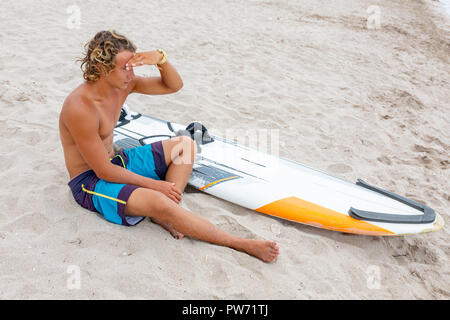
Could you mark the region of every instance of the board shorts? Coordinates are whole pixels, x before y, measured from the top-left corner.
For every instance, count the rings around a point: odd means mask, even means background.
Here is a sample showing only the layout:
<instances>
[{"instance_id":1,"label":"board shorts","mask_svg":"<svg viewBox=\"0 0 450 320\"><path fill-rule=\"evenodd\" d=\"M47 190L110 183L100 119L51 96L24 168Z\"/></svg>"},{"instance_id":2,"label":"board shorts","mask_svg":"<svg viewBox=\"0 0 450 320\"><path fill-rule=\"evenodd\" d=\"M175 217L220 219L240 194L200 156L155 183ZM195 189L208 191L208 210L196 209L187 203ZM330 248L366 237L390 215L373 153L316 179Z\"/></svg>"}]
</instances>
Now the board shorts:
<instances>
[{"instance_id":1,"label":"board shorts","mask_svg":"<svg viewBox=\"0 0 450 320\"><path fill-rule=\"evenodd\" d=\"M145 217L125 216L125 205L133 191L139 187L135 185L113 183L98 178L93 170L88 170L73 178L68 184L77 203L88 210L99 213L105 219L110 222L126 226L132 226L142 221ZM110 159L113 164L123 167L137 174L156 180L164 180L167 169L161 140L147 145L125 150L123 150Z\"/></svg>"}]
</instances>

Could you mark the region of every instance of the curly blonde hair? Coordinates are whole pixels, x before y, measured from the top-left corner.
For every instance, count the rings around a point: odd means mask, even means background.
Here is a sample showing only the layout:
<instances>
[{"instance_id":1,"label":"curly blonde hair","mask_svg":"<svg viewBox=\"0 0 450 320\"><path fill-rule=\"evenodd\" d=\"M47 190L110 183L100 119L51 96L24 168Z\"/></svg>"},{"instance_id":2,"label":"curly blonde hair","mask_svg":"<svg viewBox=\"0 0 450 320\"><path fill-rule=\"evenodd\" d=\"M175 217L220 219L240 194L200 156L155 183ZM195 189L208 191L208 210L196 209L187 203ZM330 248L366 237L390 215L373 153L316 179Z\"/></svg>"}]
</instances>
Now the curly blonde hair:
<instances>
[{"instance_id":1,"label":"curly blonde hair","mask_svg":"<svg viewBox=\"0 0 450 320\"><path fill-rule=\"evenodd\" d=\"M83 73L83 78L89 82L94 82L100 79L101 74L109 74L115 67L115 57L120 51L125 50L136 52L136 48L133 43L124 36L112 30L100 31L88 42L84 46L85 50L84 57L76 60L81 63L81 69Z\"/></svg>"}]
</instances>

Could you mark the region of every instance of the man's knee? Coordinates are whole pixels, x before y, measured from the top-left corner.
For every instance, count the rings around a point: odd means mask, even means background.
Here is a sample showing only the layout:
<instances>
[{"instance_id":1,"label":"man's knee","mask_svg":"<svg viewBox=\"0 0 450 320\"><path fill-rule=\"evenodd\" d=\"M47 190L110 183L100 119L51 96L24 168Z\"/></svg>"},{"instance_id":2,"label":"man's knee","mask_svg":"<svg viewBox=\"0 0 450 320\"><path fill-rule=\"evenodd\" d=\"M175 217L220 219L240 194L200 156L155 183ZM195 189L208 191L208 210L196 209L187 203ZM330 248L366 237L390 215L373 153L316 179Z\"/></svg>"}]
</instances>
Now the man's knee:
<instances>
[{"instance_id":1,"label":"man's knee","mask_svg":"<svg viewBox=\"0 0 450 320\"><path fill-rule=\"evenodd\" d=\"M178 151L178 159L174 159L175 164L193 164L195 157L197 153L197 147L195 141L191 138L187 136L179 136L178 147L173 149Z\"/></svg>"},{"instance_id":2,"label":"man's knee","mask_svg":"<svg viewBox=\"0 0 450 320\"><path fill-rule=\"evenodd\" d=\"M180 136L180 142L182 143L183 147L183 151L185 151L186 150L191 152L192 153L196 153L197 149L196 143L195 142L191 137L185 136Z\"/></svg>"}]
</instances>

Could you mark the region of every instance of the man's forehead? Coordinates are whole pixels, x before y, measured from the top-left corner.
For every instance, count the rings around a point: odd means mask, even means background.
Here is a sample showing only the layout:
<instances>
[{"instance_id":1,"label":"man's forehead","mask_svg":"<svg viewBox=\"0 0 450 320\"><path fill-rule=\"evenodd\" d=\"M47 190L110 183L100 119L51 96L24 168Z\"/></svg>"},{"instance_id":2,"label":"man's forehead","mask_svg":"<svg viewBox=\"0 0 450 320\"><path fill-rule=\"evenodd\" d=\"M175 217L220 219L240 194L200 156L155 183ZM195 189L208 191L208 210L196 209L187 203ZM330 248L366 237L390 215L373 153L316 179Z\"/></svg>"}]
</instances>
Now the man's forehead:
<instances>
[{"instance_id":1,"label":"man's forehead","mask_svg":"<svg viewBox=\"0 0 450 320\"><path fill-rule=\"evenodd\" d=\"M123 50L116 55L116 65L122 65L124 66L134 55L134 53L130 51L126 50Z\"/></svg>"}]
</instances>

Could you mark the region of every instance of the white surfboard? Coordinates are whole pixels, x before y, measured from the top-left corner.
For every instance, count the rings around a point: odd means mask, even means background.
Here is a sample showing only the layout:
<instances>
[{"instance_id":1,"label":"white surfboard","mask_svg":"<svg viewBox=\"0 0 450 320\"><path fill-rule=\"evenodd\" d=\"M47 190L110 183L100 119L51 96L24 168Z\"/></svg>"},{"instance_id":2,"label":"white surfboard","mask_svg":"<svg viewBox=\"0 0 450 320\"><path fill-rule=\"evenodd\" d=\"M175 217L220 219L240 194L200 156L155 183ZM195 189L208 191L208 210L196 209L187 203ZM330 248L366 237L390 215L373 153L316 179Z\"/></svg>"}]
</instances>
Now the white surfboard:
<instances>
[{"instance_id":1,"label":"white surfboard","mask_svg":"<svg viewBox=\"0 0 450 320\"><path fill-rule=\"evenodd\" d=\"M217 136L210 132L203 133L201 125L189 126L190 132L186 132L187 125L173 123L133 112L125 105L120 119L114 131L114 142L120 147L127 149L188 133L200 146L188 184L199 190L258 212L313 226L341 232L370 235L399 235L423 233L439 230L444 224L442 217L429 207L398 195L372 186L359 179L357 183L341 179L298 163L255 150Z\"/></svg>"}]
</instances>

